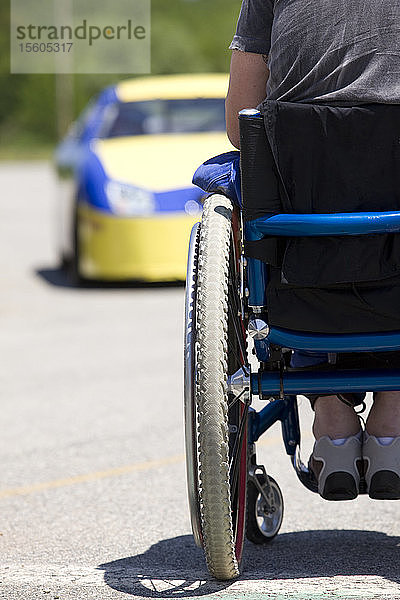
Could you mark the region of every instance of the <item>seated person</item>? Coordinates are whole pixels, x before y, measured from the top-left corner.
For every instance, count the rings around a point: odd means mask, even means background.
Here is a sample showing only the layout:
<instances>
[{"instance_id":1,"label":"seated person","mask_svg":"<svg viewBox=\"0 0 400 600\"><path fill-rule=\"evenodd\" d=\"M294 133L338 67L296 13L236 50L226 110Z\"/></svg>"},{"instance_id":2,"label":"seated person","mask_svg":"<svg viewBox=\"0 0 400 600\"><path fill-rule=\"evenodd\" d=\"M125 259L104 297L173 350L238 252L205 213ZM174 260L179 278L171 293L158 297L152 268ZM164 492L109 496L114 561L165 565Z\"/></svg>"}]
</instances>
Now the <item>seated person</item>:
<instances>
[{"instance_id":1,"label":"seated person","mask_svg":"<svg viewBox=\"0 0 400 600\"><path fill-rule=\"evenodd\" d=\"M240 147L238 113L242 109L256 107L266 98L288 102L338 104L342 106L353 106L367 103L400 104L400 13L397 0L365 2L361 0L346 3L341 0L316 0L312 3L298 0L243 0L236 33L230 47L232 51L229 89L226 101L226 120L228 137L235 147ZM361 398L332 395L311 398L315 414L313 432L316 440L309 464L318 480L320 496L336 500L334 490L348 484L348 498L354 498L358 492L359 474L357 466L364 459L365 476L368 494L374 498L400 499L400 391L374 393L374 402L366 422L366 432L362 432L359 418L353 407ZM295 353L296 367L310 365L310 357ZM351 481L342 478L341 472L349 473ZM343 499L343 493L339 493L337 499ZM316 357L315 364L322 360Z\"/></svg>"}]
</instances>

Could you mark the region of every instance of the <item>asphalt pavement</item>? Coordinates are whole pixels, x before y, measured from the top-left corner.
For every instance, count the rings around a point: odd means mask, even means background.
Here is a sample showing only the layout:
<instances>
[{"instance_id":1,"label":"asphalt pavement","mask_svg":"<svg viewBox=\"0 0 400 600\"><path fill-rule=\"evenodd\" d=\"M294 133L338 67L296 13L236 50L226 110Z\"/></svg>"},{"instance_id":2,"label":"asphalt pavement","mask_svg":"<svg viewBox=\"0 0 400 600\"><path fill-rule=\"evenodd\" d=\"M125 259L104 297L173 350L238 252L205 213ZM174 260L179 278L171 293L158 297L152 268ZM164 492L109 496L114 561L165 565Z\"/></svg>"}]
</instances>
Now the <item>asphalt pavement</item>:
<instances>
[{"instance_id":1,"label":"asphalt pavement","mask_svg":"<svg viewBox=\"0 0 400 600\"><path fill-rule=\"evenodd\" d=\"M304 489L297 480L285 454L277 426L259 444L259 458L281 485L285 500L285 516L280 535L267 547L246 546L244 575L234 582L217 583L208 575L202 555L192 540L187 508L183 452L182 357L184 288L180 287L72 287L63 272L58 269L55 251L57 187L50 165L46 163L0 163L0 379L1 412L0 459L0 599L27 599L89 600L147 598L295 599L302 600L331 599L400 599L400 503L372 501L363 496L352 502L329 503ZM305 458L311 447L311 412L304 398L300 400Z\"/></svg>"}]
</instances>

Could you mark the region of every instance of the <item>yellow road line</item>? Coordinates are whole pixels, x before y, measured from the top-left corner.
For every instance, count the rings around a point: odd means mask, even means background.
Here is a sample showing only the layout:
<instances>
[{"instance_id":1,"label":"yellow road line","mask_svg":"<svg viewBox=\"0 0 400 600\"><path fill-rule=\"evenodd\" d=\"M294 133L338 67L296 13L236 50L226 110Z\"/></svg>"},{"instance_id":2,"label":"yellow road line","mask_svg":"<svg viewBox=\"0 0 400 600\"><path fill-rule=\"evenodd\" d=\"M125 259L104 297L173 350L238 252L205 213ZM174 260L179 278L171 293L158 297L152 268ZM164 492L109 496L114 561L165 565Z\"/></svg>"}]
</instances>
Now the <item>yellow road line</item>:
<instances>
[{"instance_id":1,"label":"yellow road line","mask_svg":"<svg viewBox=\"0 0 400 600\"><path fill-rule=\"evenodd\" d=\"M143 471L177 463L183 461L184 456L181 454L162 459L149 461L127 465L107 470L94 472L72 477L24 486L0 490L0 499L11 497L28 495L46 490L64 487L81 483L89 482L122 475L133 472Z\"/></svg>"},{"instance_id":2,"label":"yellow road line","mask_svg":"<svg viewBox=\"0 0 400 600\"><path fill-rule=\"evenodd\" d=\"M24 496L45 491L98 480L115 477L129 473L149 470L178 463L184 461L184 455L180 454L160 459L147 461L119 467L112 469L84 474L72 477L55 480L0 490L0 500L11 497ZM280 440L281 436L275 435L258 442L257 445L262 446L277 444Z\"/></svg>"}]
</instances>

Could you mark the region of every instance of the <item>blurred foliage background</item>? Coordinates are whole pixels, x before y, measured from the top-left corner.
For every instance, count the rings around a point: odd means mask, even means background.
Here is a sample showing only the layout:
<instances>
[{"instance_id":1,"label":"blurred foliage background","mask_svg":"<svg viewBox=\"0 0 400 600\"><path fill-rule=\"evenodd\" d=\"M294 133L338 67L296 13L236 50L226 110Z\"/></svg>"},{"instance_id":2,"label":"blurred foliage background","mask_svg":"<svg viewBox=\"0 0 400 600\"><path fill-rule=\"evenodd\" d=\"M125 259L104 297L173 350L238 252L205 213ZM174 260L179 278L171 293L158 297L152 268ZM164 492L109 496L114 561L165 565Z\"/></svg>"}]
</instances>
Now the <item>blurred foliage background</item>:
<instances>
[{"instance_id":1,"label":"blurred foliage background","mask_svg":"<svg viewBox=\"0 0 400 600\"><path fill-rule=\"evenodd\" d=\"M152 0L151 40L152 44L152 74L203 72L227 72L229 68L230 54L228 47L234 32L242 0ZM9 2L2 0L0 9L0 157L18 158L28 155L47 155L66 125L57 121L56 106L56 77L52 75L10 74L9 53ZM86 104L89 98L95 94L104 86L130 76L125 75L88 75L60 76L70 78L74 92L70 115L75 118ZM63 83L68 85L68 79Z\"/></svg>"}]
</instances>

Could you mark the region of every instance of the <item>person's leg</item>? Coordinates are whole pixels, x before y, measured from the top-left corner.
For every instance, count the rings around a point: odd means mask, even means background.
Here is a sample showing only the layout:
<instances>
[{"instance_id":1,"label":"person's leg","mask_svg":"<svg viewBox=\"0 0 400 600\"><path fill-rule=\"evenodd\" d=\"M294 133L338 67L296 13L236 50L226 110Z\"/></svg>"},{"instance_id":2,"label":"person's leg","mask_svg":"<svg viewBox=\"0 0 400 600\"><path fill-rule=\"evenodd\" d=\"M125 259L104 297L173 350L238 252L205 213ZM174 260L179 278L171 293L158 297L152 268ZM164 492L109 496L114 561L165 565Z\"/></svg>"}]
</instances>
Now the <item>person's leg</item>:
<instances>
[{"instance_id":1,"label":"person's leg","mask_svg":"<svg viewBox=\"0 0 400 600\"><path fill-rule=\"evenodd\" d=\"M334 439L345 438L356 435L360 432L360 426L359 419L353 407L348 406L336 396L320 396L316 401L314 405L315 414L313 428L314 436L317 440L324 436Z\"/></svg>"},{"instance_id":2,"label":"person's leg","mask_svg":"<svg viewBox=\"0 0 400 600\"><path fill-rule=\"evenodd\" d=\"M363 444L363 456L365 464L365 479L369 496L375 499L400 499L400 392L391 391L374 393L374 402L367 420Z\"/></svg>"},{"instance_id":3,"label":"person's leg","mask_svg":"<svg viewBox=\"0 0 400 600\"><path fill-rule=\"evenodd\" d=\"M360 428L359 420L353 408L346 405L335 396L324 396L318 398L314 405L315 415L313 429L314 437L318 439L323 436L328 436L332 439L342 438L355 435L359 432ZM369 434L378 437L396 437L400 436L400 391L391 391L387 392L378 392L374 394L374 402L367 419L366 424L366 429Z\"/></svg>"},{"instance_id":4,"label":"person's leg","mask_svg":"<svg viewBox=\"0 0 400 600\"><path fill-rule=\"evenodd\" d=\"M314 404L315 416L313 430L316 440L310 462L310 467L317 478L319 494L328 499L348 499L356 497L360 480L359 475L361 466L364 461L364 475L369 497L377 499L400 499L400 391L394 392L379 392L374 394L374 403L370 411L366 424L366 431L362 440L360 434L360 425L358 417L353 408L345 404L335 396L317 398Z\"/></svg>"},{"instance_id":5,"label":"person's leg","mask_svg":"<svg viewBox=\"0 0 400 600\"><path fill-rule=\"evenodd\" d=\"M359 489L361 464L362 458L361 451L362 437L359 419L353 407L340 400L336 395L324 396L309 395L308 397L315 412L313 431L316 441L309 462L309 467L314 475L318 488L319 494L324 498L330 500L349 500L357 497ZM330 361L327 353L314 353L294 351L291 358L291 368L309 368ZM346 401L356 405L362 403L365 394L346 394Z\"/></svg>"},{"instance_id":6,"label":"person's leg","mask_svg":"<svg viewBox=\"0 0 400 600\"><path fill-rule=\"evenodd\" d=\"M358 434L360 430L359 420L353 408L347 405L335 395L317 397L315 396L309 396L310 401L315 412L313 431L316 440L324 436L328 436L332 439L339 439L348 437ZM329 362L329 355L325 353L294 350L292 354L290 363L292 368L306 368L323 364ZM359 393L358 403L362 403L364 395ZM351 395L355 398L358 395Z\"/></svg>"},{"instance_id":7,"label":"person's leg","mask_svg":"<svg viewBox=\"0 0 400 600\"><path fill-rule=\"evenodd\" d=\"M378 392L374 393L374 402L367 419L366 424L366 429L369 434L378 437L396 437L400 436L400 391L390 391L386 392Z\"/></svg>"},{"instance_id":8,"label":"person's leg","mask_svg":"<svg viewBox=\"0 0 400 600\"><path fill-rule=\"evenodd\" d=\"M309 463L309 467L317 480L319 494L324 498L330 500L348 500L356 498L359 491L360 475L362 434L358 417L353 407L346 404L335 395L312 398L312 402L315 413L313 432L316 439Z\"/></svg>"}]
</instances>

